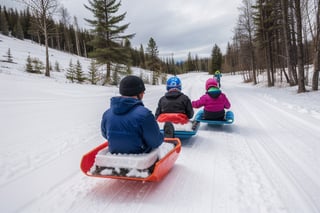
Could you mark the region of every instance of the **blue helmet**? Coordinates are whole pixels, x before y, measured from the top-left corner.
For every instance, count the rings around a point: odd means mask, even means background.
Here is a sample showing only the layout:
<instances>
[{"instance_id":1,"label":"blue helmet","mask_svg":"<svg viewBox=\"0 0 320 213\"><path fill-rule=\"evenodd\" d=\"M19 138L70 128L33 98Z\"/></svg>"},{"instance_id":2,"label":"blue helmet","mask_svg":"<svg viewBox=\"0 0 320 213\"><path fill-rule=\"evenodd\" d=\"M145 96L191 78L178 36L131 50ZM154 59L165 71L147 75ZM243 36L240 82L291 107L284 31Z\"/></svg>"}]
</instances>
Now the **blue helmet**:
<instances>
[{"instance_id":1,"label":"blue helmet","mask_svg":"<svg viewBox=\"0 0 320 213\"><path fill-rule=\"evenodd\" d=\"M172 77L170 77L167 81L167 90L169 90L175 88L179 90L183 89L182 88L181 80L178 77L174 76Z\"/></svg>"}]
</instances>

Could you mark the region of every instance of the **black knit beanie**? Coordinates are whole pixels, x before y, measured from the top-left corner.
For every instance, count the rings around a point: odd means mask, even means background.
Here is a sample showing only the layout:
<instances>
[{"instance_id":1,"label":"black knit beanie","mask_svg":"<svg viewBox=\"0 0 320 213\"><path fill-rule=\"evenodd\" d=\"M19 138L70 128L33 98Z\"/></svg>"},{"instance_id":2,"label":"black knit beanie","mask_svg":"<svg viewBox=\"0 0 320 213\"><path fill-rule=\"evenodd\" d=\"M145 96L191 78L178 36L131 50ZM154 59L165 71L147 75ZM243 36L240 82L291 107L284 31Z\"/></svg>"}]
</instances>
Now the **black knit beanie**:
<instances>
[{"instance_id":1,"label":"black knit beanie","mask_svg":"<svg viewBox=\"0 0 320 213\"><path fill-rule=\"evenodd\" d=\"M119 91L121 95L126 96L135 96L139 94L144 91L145 91L145 87L144 83L141 78L138 77L133 75L128 75L121 80L120 83Z\"/></svg>"}]
</instances>

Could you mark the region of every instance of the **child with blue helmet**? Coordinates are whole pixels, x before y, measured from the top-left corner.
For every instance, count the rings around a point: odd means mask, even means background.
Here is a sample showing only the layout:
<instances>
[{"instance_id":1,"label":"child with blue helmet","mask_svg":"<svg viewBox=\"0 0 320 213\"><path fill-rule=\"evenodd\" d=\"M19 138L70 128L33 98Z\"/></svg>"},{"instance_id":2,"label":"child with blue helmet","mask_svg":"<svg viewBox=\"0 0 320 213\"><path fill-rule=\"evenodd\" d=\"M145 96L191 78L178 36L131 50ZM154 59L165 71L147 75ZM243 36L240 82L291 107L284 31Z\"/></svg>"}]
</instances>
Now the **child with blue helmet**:
<instances>
[{"instance_id":1,"label":"child with blue helmet","mask_svg":"<svg viewBox=\"0 0 320 213\"><path fill-rule=\"evenodd\" d=\"M178 77L174 76L170 77L167 81L166 87L167 91L163 97L161 97L158 103L158 106L155 113L155 117L156 117L158 121L161 120L161 115L163 114L178 113L182 115L178 120L172 121L170 122L176 123L180 123L184 124L188 122L193 116L194 115L194 111L190 100L189 97L181 92L182 88L181 80Z\"/></svg>"}]
</instances>

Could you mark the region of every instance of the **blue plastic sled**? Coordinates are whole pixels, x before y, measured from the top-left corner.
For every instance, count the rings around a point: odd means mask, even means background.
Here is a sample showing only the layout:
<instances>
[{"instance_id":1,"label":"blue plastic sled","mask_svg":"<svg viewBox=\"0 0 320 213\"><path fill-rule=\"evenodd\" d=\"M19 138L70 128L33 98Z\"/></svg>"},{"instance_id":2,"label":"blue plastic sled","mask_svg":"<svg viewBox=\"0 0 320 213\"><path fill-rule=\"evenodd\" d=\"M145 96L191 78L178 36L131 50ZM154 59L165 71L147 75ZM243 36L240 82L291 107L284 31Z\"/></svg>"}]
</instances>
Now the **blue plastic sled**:
<instances>
[{"instance_id":1,"label":"blue plastic sled","mask_svg":"<svg viewBox=\"0 0 320 213\"><path fill-rule=\"evenodd\" d=\"M206 123L213 125L217 125L232 124L234 121L234 113L231 111L227 111L226 113L225 120L206 120L202 118L203 116L203 110L199 110L195 117L195 120L199 122Z\"/></svg>"},{"instance_id":2,"label":"blue plastic sled","mask_svg":"<svg viewBox=\"0 0 320 213\"><path fill-rule=\"evenodd\" d=\"M177 130L174 131L174 137L177 138L182 139L186 139L190 138L195 135L196 135L200 125L200 123L197 123L195 128L194 129L194 130L187 131ZM164 133L164 130L162 129L159 130L163 133Z\"/></svg>"}]
</instances>

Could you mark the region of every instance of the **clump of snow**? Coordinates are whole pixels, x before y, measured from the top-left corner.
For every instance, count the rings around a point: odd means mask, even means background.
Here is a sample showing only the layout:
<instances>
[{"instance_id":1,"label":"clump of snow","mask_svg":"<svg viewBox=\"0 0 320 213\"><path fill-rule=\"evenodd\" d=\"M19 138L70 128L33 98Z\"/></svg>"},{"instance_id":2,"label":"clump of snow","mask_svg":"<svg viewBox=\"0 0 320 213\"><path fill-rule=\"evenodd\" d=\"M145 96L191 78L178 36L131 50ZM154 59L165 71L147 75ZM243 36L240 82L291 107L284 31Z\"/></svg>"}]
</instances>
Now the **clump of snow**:
<instances>
[{"instance_id":1,"label":"clump of snow","mask_svg":"<svg viewBox=\"0 0 320 213\"><path fill-rule=\"evenodd\" d=\"M175 124L177 123L172 123L174 127L174 130L177 131L193 131L192 128L192 123L190 120L188 123L184 124L179 124L181 123ZM164 127L164 123L166 122L158 122L159 127L162 131Z\"/></svg>"},{"instance_id":2,"label":"clump of snow","mask_svg":"<svg viewBox=\"0 0 320 213\"><path fill-rule=\"evenodd\" d=\"M155 149L149 153L133 154L113 154L109 152L108 147L107 148L100 150L97 154L95 159L95 163L97 166L106 167L112 167L129 168L144 169L148 168L158 159L158 155L159 149Z\"/></svg>"},{"instance_id":3,"label":"clump of snow","mask_svg":"<svg viewBox=\"0 0 320 213\"><path fill-rule=\"evenodd\" d=\"M100 173L102 175L112 175L112 173L113 169L109 168L107 168L103 169Z\"/></svg>"},{"instance_id":4,"label":"clump of snow","mask_svg":"<svg viewBox=\"0 0 320 213\"><path fill-rule=\"evenodd\" d=\"M159 148L159 159L161 159L167 155L170 151L174 149L175 145L173 143L169 143L165 142L166 143L162 143L162 144Z\"/></svg>"},{"instance_id":5,"label":"clump of snow","mask_svg":"<svg viewBox=\"0 0 320 213\"><path fill-rule=\"evenodd\" d=\"M131 169L126 175L126 176L131 177L138 177L145 178L149 176L150 174L149 170L146 170L140 171L136 169Z\"/></svg>"}]
</instances>

